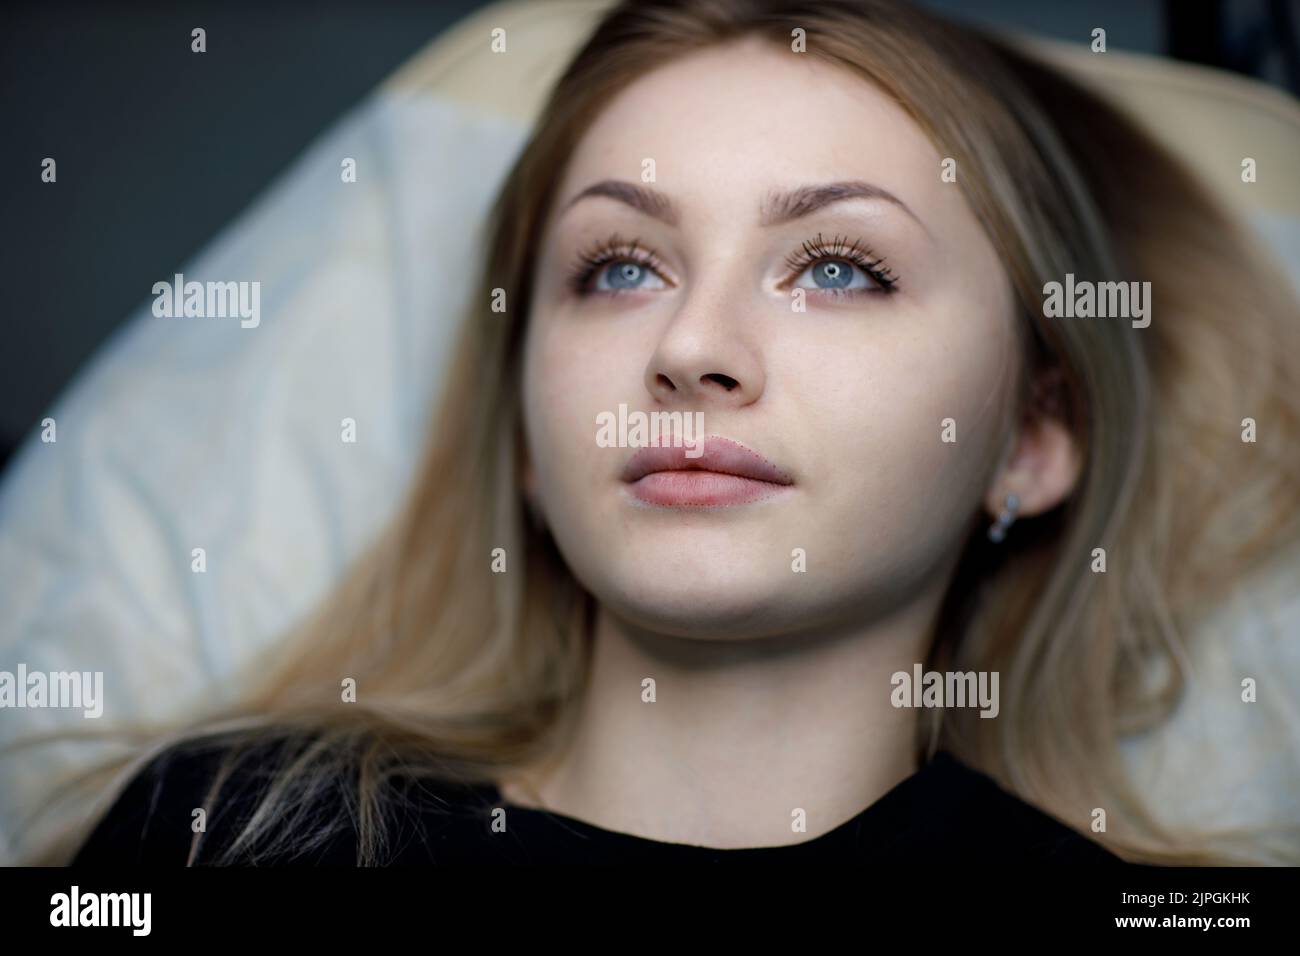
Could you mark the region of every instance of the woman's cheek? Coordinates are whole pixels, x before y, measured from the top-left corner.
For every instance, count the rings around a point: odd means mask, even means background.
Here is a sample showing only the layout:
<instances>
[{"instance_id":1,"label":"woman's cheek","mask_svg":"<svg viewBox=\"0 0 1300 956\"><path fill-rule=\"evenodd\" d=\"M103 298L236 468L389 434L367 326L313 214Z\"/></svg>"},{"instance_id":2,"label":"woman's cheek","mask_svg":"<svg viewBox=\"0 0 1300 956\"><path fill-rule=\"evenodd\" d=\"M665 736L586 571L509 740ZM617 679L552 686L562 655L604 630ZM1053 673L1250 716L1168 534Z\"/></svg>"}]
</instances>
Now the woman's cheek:
<instances>
[{"instance_id":1,"label":"woman's cheek","mask_svg":"<svg viewBox=\"0 0 1300 956\"><path fill-rule=\"evenodd\" d=\"M568 318L540 322L527 343L525 359L525 419L530 450L544 507L555 522L584 522L592 493L606 480L612 481L616 463L609 459L610 450L597 446L597 414L614 400L608 360L600 361L599 335L581 335Z\"/></svg>"},{"instance_id":2,"label":"woman's cheek","mask_svg":"<svg viewBox=\"0 0 1300 956\"><path fill-rule=\"evenodd\" d=\"M818 416L827 425L816 438L821 447L838 450L826 467L827 494L823 525L828 538L835 541L835 557L850 563L868 552L876 562L917 569L930 566L956 545L980 503L992 466L999 435L994 411L998 406L996 392L1004 386L989 373L996 360L968 343L968 362L956 361L948 347L914 341L890 351L878 347L871 362L858 366L853 388L844 383L827 393L839 397L835 407L824 407Z\"/></svg>"},{"instance_id":3,"label":"woman's cheek","mask_svg":"<svg viewBox=\"0 0 1300 956\"><path fill-rule=\"evenodd\" d=\"M539 317L529 333L525 354L523 415L529 452L538 483L541 502L549 517L559 518L558 507L563 501L557 494L557 482L563 478L562 461L572 457L575 439L573 424L573 413L566 405L572 394L563 387L564 376L559 375L554 335L545 318Z\"/></svg>"}]
</instances>

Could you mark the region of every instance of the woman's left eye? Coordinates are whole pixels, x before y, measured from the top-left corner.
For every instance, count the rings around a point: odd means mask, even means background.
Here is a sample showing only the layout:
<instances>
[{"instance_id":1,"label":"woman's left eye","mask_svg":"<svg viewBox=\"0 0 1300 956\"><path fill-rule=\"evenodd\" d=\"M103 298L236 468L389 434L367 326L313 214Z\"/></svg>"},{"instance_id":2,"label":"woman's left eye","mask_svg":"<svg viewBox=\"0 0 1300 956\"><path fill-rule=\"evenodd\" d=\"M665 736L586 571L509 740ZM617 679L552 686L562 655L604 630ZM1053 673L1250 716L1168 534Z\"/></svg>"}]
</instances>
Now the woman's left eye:
<instances>
[{"instance_id":1,"label":"woman's left eye","mask_svg":"<svg viewBox=\"0 0 1300 956\"><path fill-rule=\"evenodd\" d=\"M860 268L848 260L829 258L811 264L797 277L794 287L799 288L836 292L875 288L879 285Z\"/></svg>"},{"instance_id":2,"label":"woman's left eye","mask_svg":"<svg viewBox=\"0 0 1300 956\"><path fill-rule=\"evenodd\" d=\"M624 259L610 262L598 268L594 276L593 291L608 292L661 289L667 287L662 279L647 265L632 260Z\"/></svg>"}]
</instances>

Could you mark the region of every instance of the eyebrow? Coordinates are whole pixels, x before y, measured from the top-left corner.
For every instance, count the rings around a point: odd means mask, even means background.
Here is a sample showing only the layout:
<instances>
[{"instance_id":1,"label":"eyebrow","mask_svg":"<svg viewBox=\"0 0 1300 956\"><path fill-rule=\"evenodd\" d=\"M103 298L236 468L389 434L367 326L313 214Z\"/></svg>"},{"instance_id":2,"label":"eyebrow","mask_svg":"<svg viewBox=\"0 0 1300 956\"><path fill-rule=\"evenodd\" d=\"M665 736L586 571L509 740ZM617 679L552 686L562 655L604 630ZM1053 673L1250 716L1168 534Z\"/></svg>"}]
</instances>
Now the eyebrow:
<instances>
[{"instance_id":1,"label":"eyebrow","mask_svg":"<svg viewBox=\"0 0 1300 956\"><path fill-rule=\"evenodd\" d=\"M769 193L760 211L760 225L768 227L782 224L805 217L832 204L853 199L871 199L887 201L898 207L928 231L923 223L903 201L883 187L858 180L849 180L798 187L788 191L775 190ZM672 226L680 222L679 212L669 197L653 188L627 181L607 179L595 183L585 188L566 204L565 211L583 199L593 197L606 197L625 204L642 213Z\"/></svg>"}]
</instances>

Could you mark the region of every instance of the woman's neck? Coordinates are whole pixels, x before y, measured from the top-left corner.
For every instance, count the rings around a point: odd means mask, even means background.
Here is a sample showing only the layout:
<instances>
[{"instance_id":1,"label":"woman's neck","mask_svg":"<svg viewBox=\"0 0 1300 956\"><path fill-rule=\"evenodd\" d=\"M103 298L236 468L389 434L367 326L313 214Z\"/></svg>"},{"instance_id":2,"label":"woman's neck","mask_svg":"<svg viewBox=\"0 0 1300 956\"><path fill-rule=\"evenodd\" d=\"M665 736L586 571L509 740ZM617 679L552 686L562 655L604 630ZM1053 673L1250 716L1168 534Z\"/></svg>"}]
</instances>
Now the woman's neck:
<instances>
[{"instance_id":1,"label":"woman's neck","mask_svg":"<svg viewBox=\"0 0 1300 956\"><path fill-rule=\"evenodd\" d=\"M547 809L609 829L651 839L727 848L785 845L810 840L852 818L914 772L915 710L891 705L891 676L923 660L939 596L937 592L866 629L739 640L689 639L646 633L601 609L597 617L590 678L566 746L554 759L499 782L506 804ZM806 830L794 830L797 808L804 811Z\"/></svg>"}]
</instances>

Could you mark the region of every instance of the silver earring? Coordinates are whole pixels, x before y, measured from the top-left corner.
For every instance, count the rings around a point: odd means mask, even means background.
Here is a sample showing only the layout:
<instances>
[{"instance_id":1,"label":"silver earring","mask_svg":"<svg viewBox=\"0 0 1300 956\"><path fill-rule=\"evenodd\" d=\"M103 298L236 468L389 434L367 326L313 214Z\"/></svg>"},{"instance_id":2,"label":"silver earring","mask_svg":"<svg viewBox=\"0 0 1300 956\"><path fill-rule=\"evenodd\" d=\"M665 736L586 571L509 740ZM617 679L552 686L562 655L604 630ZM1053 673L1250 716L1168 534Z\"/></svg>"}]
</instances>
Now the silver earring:
<instances>
[{"instance_id":1,"label":"silver earring","mask_svg":"<svg viewBox=\"0 0 1300 956\"><path fill-rule=\"evenodd\" d=\"M1018 498L1014 493L1010 493L1006 496L1004 508L997 519L988 529L988 539L995 543L1000 543L1004 540L1006 532L1015 520L1019 502Z\"/></svg>"}]
</instances>

